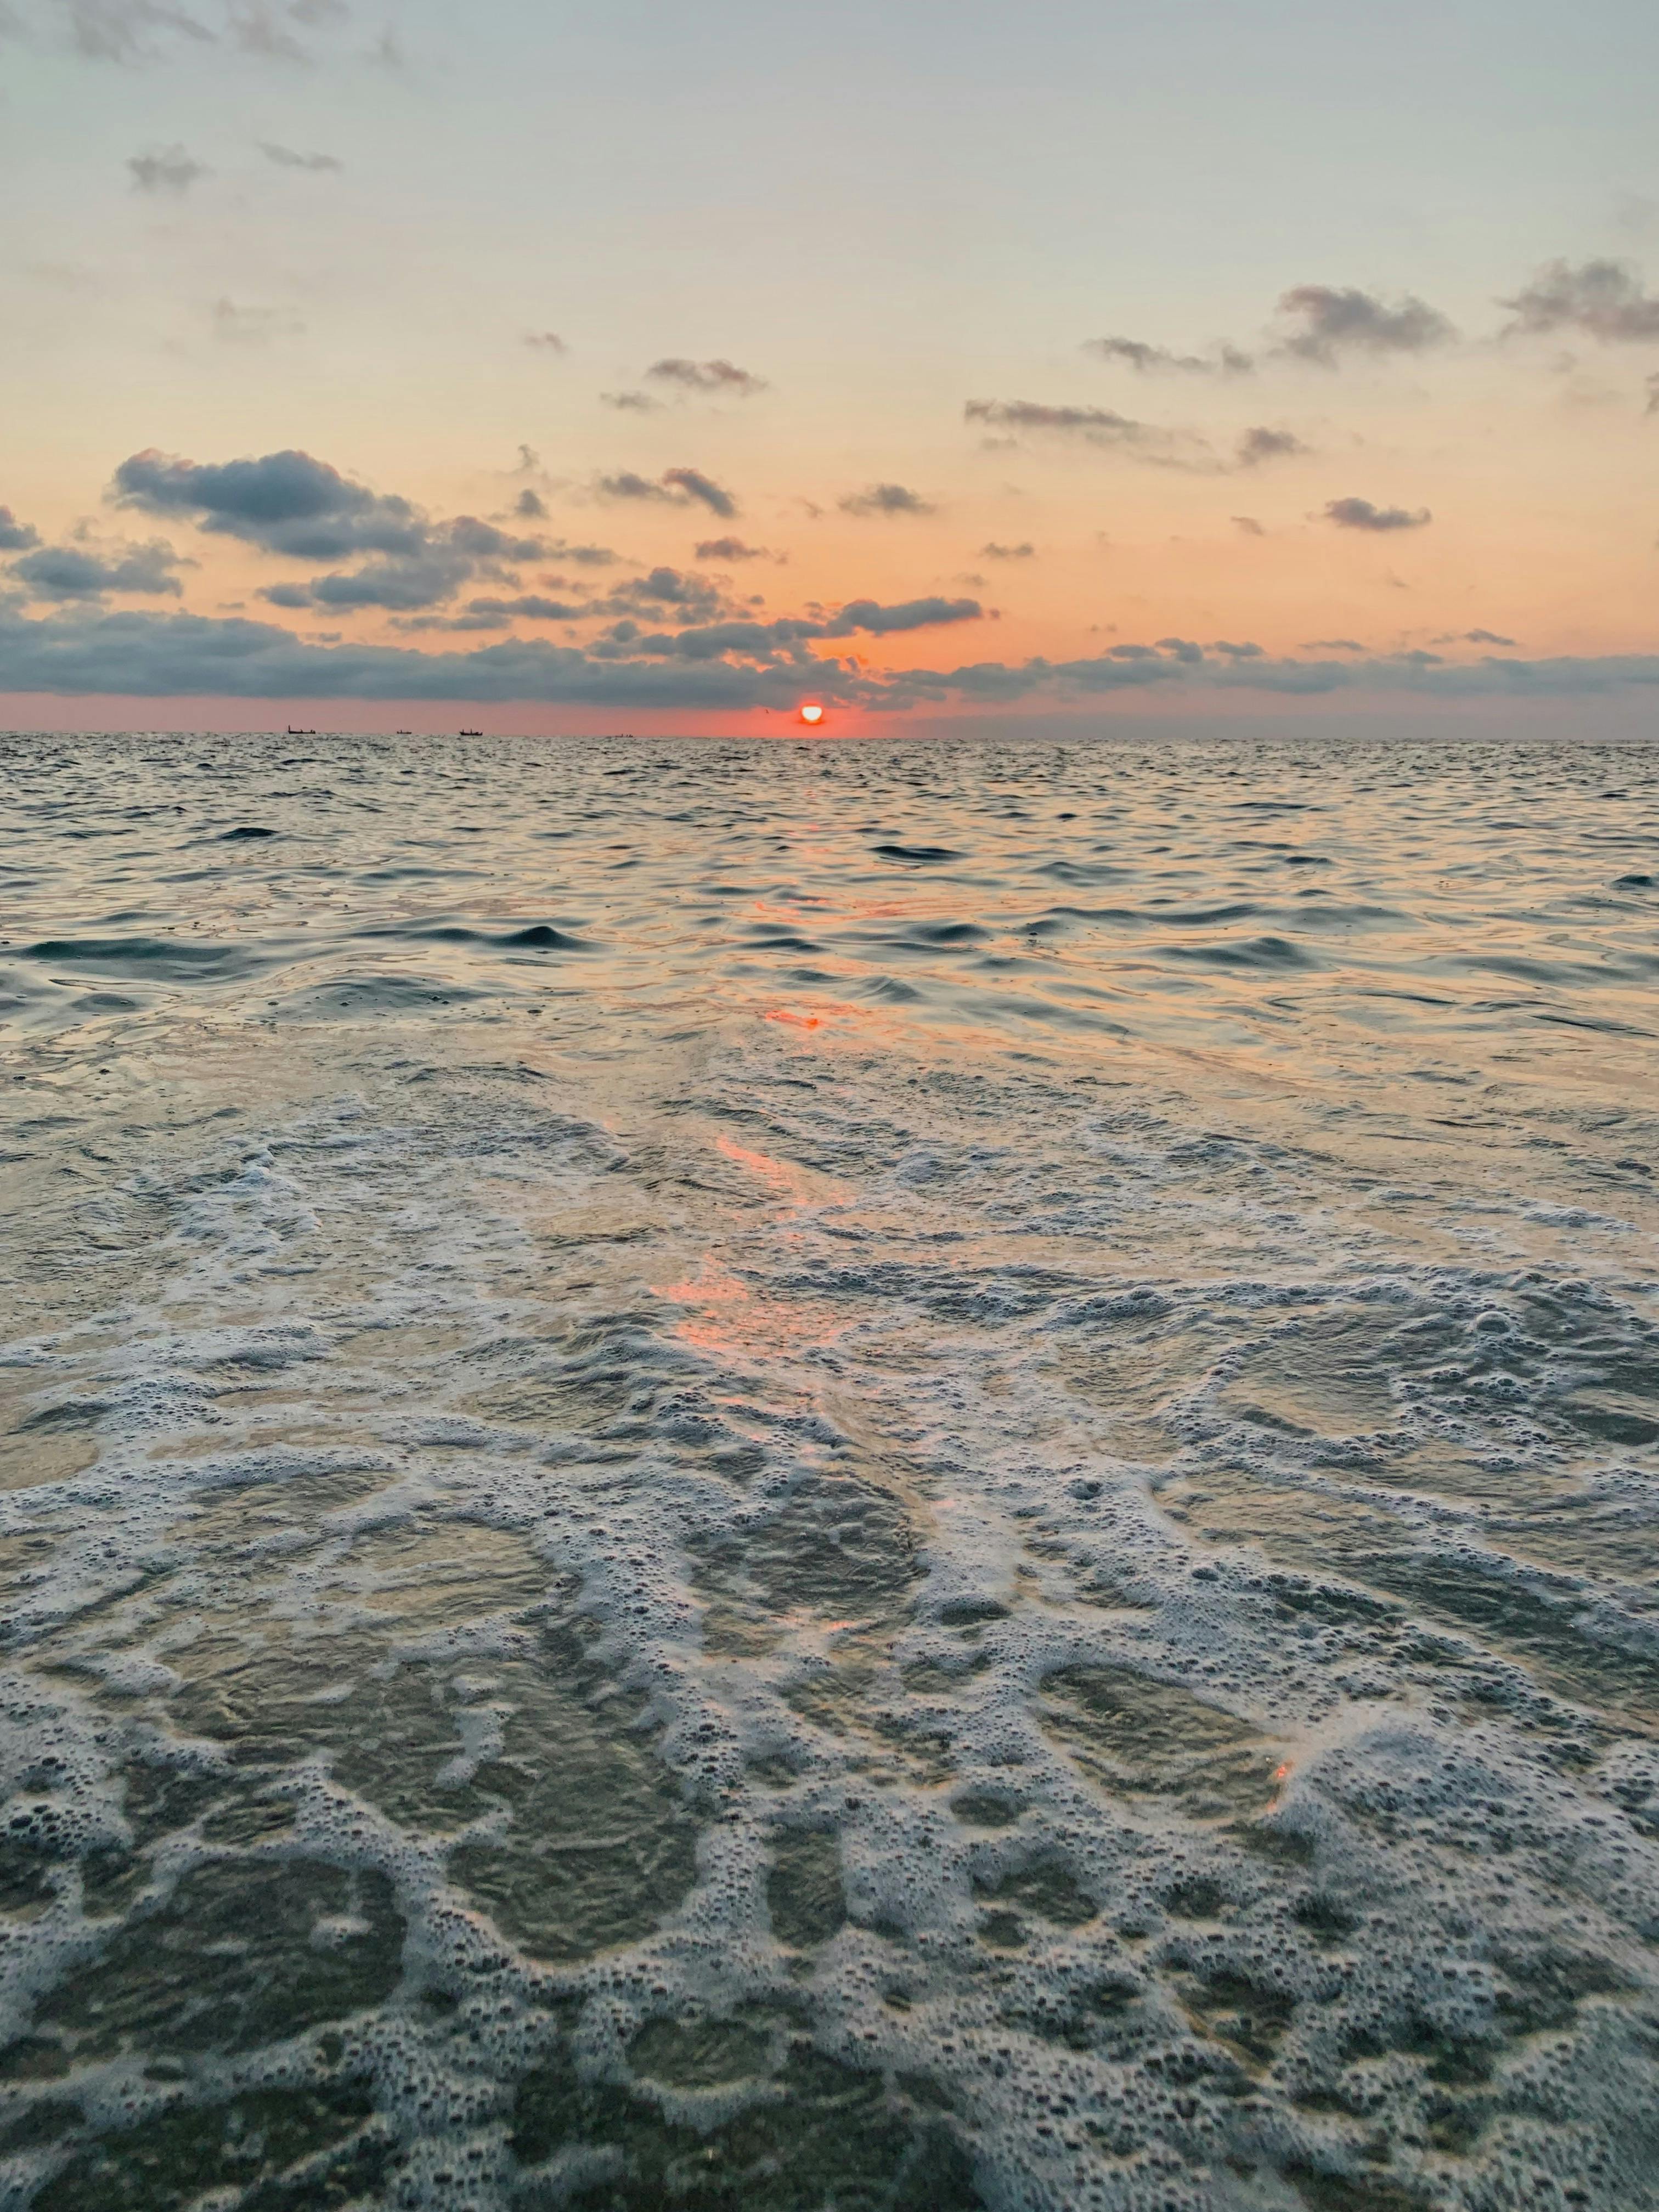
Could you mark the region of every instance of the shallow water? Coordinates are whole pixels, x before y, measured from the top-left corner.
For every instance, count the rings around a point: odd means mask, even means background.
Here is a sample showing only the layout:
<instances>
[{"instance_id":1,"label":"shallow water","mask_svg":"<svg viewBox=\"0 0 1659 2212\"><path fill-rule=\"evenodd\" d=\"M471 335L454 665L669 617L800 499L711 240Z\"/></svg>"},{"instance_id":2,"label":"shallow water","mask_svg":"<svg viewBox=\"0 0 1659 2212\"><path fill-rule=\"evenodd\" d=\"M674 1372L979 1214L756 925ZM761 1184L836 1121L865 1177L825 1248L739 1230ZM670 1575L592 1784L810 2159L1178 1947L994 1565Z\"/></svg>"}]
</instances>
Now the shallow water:
<instances>
[{"instance_id":1,"label":"shallow water","mask_svg":"<svg viewBox=\"0 0 1659 2212\"><path fill-rule=\"evenodd\" d=\"M1006 2208L1624 2208L1659 2203L1659 756L1575 746L538 744L84 738L0 744L0 1174L8 1233L0 1329L0 1531L7 1803L0 1832L0 2203L68 2212L152 2207Z\"/></svg>"}]
</instances>

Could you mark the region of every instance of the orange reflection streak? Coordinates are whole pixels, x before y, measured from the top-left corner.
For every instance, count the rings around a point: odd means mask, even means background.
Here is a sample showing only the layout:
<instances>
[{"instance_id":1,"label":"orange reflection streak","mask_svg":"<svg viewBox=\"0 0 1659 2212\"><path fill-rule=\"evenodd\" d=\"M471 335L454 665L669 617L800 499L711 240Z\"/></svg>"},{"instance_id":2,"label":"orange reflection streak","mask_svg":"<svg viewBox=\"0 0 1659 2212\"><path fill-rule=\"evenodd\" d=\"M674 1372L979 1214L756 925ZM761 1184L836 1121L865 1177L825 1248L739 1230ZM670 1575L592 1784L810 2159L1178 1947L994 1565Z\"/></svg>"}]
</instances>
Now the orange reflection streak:
<instances>
[{"instance_id":1,"label":"orange reflection streak","mask_svg":"<svg viewBox=\"0 0 1659 2212\"><path fill-rule=\"evenodd\" d=\"M819 1346L833 1341L847 1324L837 1321L826 1327L824 1316L807 1305L770 1296L762 1299L716 1260L705 1259L694 1277L667 1285L651 1285L653 1294L687 1309L674 1325L673 1336L688 1346L723 1362L746 1356L771 1357L781 1347Z\"/></svg>"},{"instance_id":2,"label":"orange reflection streak","mask_svg":"<svg viewBox=\"0 0 1659 2212\"><path fill-rule=\"evenodd\" d=\"M724 1133L715 1138L715 1148L726 1158L757 1175L782 1194L792 1196L800 1194L803 1190L803 1179L800 1172L763 1154L742 1146Z\"/></svg>"},{"instance_id":3,"label":"orange reflection streak","mask_svg":"<svg viewBox=\"0 0 1659 2212\"><path fill-rule=\"evenodd\" d=\"M748 1287L717 1263L705 1258L696 1278L667 1285L650 1285L653 1294L680 1304L702 1306L750 1300L752 1295Z\"/></svg>"},{"instance_id":4,"label":"orange reflection streak","mask_svg":"<svg viewBox=\"0 0 1659 2212\"><path fill-rule=\"evenodd\" d=\"M772 1009L767 1011L763 1018L770 1021L791 1024L807 1029L815 1029L821 1026L822 1018L817 1015L805 1015L785 1009Z\"/></svg>"},{"instance_id":5,"label":"orange reflection streak","mask_svg":"<svg viewBox=\"0 0 1659 2212\"><path fill-rule=\"evenodd\" d=\"M817 1308L769 1293L760 1297L715 1255L705 1254L693 1273L675 1283L650 1285L653 1295L686 1309L674 1326L674 1336L695 1349L722 1359L755 1353L775 1354L781 1346L824 1346L841 1335L848 1323ZM723 1133L714 1136L714 1147L722 1157L760 1180L779 1206L778 1220L787 1223L791 1214L811 1203L832 1203L844 1196L843 1188L815 1172L742 1146ZM799 1232L785 1229L786 1238L793 1241Z\"/></svg>"}]
</instances>

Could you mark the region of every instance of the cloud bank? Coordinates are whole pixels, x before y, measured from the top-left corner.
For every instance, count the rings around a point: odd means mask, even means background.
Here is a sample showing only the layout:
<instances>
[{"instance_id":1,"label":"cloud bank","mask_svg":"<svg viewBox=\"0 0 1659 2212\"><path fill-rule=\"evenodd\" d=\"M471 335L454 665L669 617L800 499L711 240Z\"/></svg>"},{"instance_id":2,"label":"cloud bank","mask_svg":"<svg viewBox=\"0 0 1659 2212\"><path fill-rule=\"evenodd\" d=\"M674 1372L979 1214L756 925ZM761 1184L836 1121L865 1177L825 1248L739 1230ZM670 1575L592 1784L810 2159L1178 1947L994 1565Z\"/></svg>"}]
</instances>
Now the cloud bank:
<instances>
[{"instance_id":1,"label":"cloud bank","mask_svg":"<svg viewBox=\"0 0 1659 2212\"><path fill-rule=\"evenodd\" d=\"M1576 697L1659 685L1659 654L1527 659L1492 654L1456 665L1428 653L1362 656L1353 641L1331 641L1344 659L1273 657L1247 643L1120 645L1098 656L1066 661L979 662L947 669L871 673L849 664L803 653L803 640L860 631L875 635L915 622L972 620L962 603L911 602L906 609L883 609L855 602L831 623L722 625L673 637L642 633L585 648L520 639L463 651L426 652L403 646L307 643L281 627L241 618L77 610L31 619L0 602L0 689L20 692L289 699L600 704L688 712L793 706L806 672L825 701L881 712L944 702L988 703L1040 699L1062 704L1154 686L1304 696L1363 691L1435 696Z\"/></svg>"}]
</instances>

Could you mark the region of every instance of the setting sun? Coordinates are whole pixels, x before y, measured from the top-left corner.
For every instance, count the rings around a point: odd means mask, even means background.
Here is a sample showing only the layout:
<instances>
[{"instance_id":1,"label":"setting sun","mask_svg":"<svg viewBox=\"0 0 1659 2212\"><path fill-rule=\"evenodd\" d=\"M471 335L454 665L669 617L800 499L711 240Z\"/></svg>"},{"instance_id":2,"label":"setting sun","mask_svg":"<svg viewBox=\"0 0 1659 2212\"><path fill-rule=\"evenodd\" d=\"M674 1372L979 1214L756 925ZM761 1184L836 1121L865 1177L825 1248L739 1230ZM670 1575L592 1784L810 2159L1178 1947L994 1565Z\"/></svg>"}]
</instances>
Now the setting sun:
<instances>
[{"instance_id":1,"label":"setting sun","mask_svg":"<svg viewBox=\"0 0 1659 2212\"><path fill-rule=\"evenodd\" d=\"M821 704L805 703L799 708L799 720L808 726L816 726L821 723L824 711Z\"/></svg>"}]
</instances>

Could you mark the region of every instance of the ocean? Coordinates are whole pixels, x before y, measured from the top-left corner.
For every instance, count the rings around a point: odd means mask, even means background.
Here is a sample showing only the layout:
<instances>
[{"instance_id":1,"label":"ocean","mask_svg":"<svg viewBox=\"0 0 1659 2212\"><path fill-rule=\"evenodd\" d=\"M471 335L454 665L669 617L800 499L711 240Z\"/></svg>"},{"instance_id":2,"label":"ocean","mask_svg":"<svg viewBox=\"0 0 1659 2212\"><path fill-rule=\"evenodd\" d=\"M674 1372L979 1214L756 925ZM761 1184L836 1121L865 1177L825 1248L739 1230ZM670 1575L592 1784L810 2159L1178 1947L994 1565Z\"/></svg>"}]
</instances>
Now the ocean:
<instances>
[{"instance_id":1,"label":"ocean","mask_svg":"<svg viewBox=\"0 0 1659 2212\"><path fill-rule=\"evenodd\" d=\"M1659 2203L1659 761L1652 748L1463 741L699 742L27 736L0 740L1 1560L5 1804L0 1824L0 2205L54 2212L308 2212L311 2207L945 2212L1624 2212Z\"/></svg>"}]
</instances>

